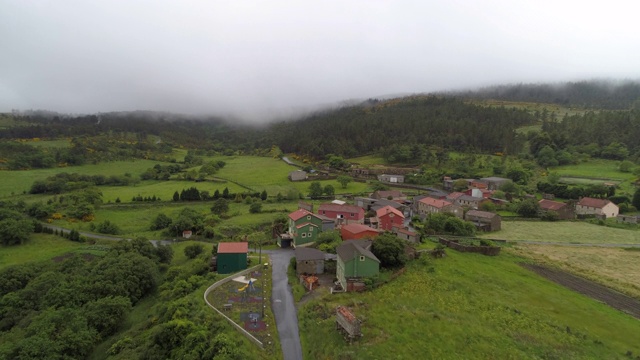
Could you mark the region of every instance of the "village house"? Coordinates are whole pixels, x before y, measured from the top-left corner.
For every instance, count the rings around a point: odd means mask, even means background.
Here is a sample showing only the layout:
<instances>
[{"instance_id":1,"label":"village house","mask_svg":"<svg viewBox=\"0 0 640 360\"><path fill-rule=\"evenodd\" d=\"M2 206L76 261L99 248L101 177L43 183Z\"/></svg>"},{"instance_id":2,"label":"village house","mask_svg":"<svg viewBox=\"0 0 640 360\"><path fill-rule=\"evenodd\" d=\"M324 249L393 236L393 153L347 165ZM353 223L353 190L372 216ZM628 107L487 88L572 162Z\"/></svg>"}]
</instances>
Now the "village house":
<instances>
[{"instance_id":1,"label":"village house","mask_svg":"<svg viewBox=\"0 0 640 360\"><path fill-rule=\"evenodd\" d=\"M446 194L445 200L446 200L453 203L454 202L460 197L465 195L465 193L463 192L453 192L447 195Z\"/></svg>"},{"instance_id":2,"label":"village house","mask_svg":"<svg viewBox=\"0 0 640 360\"><path fill-rule=\"evenodd\" d=\"M330 219L334 220L336 224L364 223L364 218L365 212L363 208L354 205L350 205L346 204L342 205L330 203L326 204L321 204L318 208L317 214L325 216Z\"/></svg>"},{"instance_id":3,"label":"village house","mask_svg":"<svg viewBox=\"0 0 640 360\"><path fill-rule=\"evenodd\" d=\"M182 237L186 239L187 239L191 238L192 234L193 234L191 230L184 230L182 234Z\"/></svg>"},{"instance_id":4,"label":"village house","mask_svg":"<svg viewBox=\"0 0 640 360\"><path fill-rule=\"evenodd\" d=\"M382 182L395 183L404 183L404 175L395 175L381 174L383 175L378 175L378 181Z\"/></svg>"},{"instance_id":5,"label":"village house","mask_svg":"<svg viewBox=\"0 0 640 360\"><path fill-rule=\"evenodd\" d=\"M315 275L324 273L325 253L317 249L301 247L295 249L296 266L296 272L298 275L303 274Z\"/></svg>"},{"instance_id":6,"label":"village house","mask_svg":"<svg viewBox=\"0 0 640 360\"><path fill-rule=\"evenodd\" d=\"M336 276L342 288L348 291L363 290L365 286L363 282L364 278L376 276L379 272L380 261L370 250L372 242L368 240L356 240L344 242L336 248L337 256L337 261Z\"/></svg>"},{"instance_id":7,"label":"village house","mask_svg":"<svg viewBox=\"0 0 640 360\"><path fill-rule=\"evenodd\" d=\"M248 242L218 242L216 262L217 270L218 274L227 274L237 272L246 269L247 267Z\"/></svg>"},{"instance_id":8,"label":"village house","mask_svg":"<svg viewBox=\"0 0 640 360\"><path fill-rule=\"evenodd\" d=\"M371 198L375 199L398 200L405 200L407 199L406 195L401 192L402 191L394 190L378 190L371 194Z\"/></svg>"},{"instance_id":9,"label":"village house","mask_svg":"<svg viewBox=\"0 0 640 360\"><path fill-rule=\"evenodd\" d=\"M290 181L303 181L308 179L308 175L306 171L300 170L296 170L294 171L289 173L288 177Z\"/></svg>"},{"instance_id":10,"label":"village house","mask_svg":"<svg viewBox=\"0 0 640 360\"><path fill-rule=\"evenodd\" d=\"M477 197L466 195L467 194L460 196L454 201L455 206L456 205L466 207L473 209L478 209L478 208L480 204L484 199L480 197Z\"/></svg>"},{"instance_id":11,"label":"village house","mask_svg":"<svg viewBox=\"0 0 640 360\"><path fill-rule=\"evenodd\" d=\"M580 199L576 205L576 214L579 216L587 216L591 215L605 217L605 218L616 217L619 212L618 206L613 203L609 200L605 199L599 199L593 198L585 197Z\"/></svg>"},{"instance_id":12,"label":"village house","mask_svg":"<svg viewBox=\"0 0 640 360\"><path fill-rule=\"evenodd\" d=\"M376 211L376 216L378 224L378 229L382 230L389 231L395 226L398 227L402 227L405 219L404 214L400 211L390 206L386 206Z\"/></svg>"},{"instance_id":13,"label":"village house","mask_svg":"<svg viewBox=\"0 0 640 360\"><path fill-rule=\"evenodd\" d=\"M418 203L418 215L424 218L428 215L436 213L446 212L453 213L456 217L461 218L463 217L463 209L459 206L455 205L449 201L427 197L422 199Z\"/></svg>"},{"instance_id":14,"label":"village house","mask_svg":"<svg viewBox=\"0 0 640 360\"><path fill-rule=\"evenodd\" d=\"M489 190L485 188L472 188L465 191L464 194L474 197L487 199L491 197L491 196L494 192L493 190Z\"/></svg>"},{"instance_id":15,"label":"village house","mask_svg":"<svg viewBox=\"0 0 640 360\"><path fill-rule=\"evenodd\" d=\"M498 177L486 177L479 179L483 182L487 184L487 189L492 190L497 190L503 185L506 183L511 181L510 179Z\"/></svg>"},{"instance_id":16,"label":"village house","mask_svg":"<svg viewBox=\"0 0 640 360\"><path fill-rule=\"evenodd\" d=\"M540 209L541 215L550 211L554 212L559 220L566 220L575 218L575 212L574 207L570 206L569 204L546 199L543 199L538 202Z\"/></svg>"},{"instance_id":17,"label":"village house","mask_svg":"<svg viewBox=\"0 0 640 360\"><path fill-rule=\"evenodd\" d=\"M397 227L393 227L391 231L394 234L399 238L406 241L413 243L419 243L420 241L420 236L418 233L410 231L405 228Z\"/></svg>"},{"instance_id":18,"label":"village house","mask_svg":"<svg viewBox=\"0 0 640 360\"><path fill-rule=\"evenodd\" d=\"M294 247L311 245L316 240L318 235L321 231L323 223L322 219L316 215L304 209L299 209L288 215L289 221L287 233L282 234L278 237L277 244L281 247Z\"/></svg>"},{"instance_id":19,"label":"village house","mask_svg":"<svg viewBox=\"0 0 640 360\"><path fill-rule=\"evenodd\" d=\"M501 228L501 217L497 214L489 212L476 210L469 210L465 215L465 220L474 223L477 229L483 231L499 231Z\"/></svg>"},{"instance_id":20,"label":"village house","mask_svg":"<svg viewBox=\"0 0 640 360\"><path fill-rule=\"evenodd\" d=\"M634 224L636 224L640 223L640 216L638 215L625 215L619 214L618 216L617 214L616 220L619 222Z\"/></svg>"},{"instance_id":21,"label":"village house","mask_svg":"<svg viewBox=\"0 0 640 360\"><path fill-rule=\"evenodd\" d=\"M342 240L353 240L367 238L371 239L374 238L380 234L380 230L365 225L359 224L348 224L342 226L340 230Z\"/></svg>"}]
</instances>

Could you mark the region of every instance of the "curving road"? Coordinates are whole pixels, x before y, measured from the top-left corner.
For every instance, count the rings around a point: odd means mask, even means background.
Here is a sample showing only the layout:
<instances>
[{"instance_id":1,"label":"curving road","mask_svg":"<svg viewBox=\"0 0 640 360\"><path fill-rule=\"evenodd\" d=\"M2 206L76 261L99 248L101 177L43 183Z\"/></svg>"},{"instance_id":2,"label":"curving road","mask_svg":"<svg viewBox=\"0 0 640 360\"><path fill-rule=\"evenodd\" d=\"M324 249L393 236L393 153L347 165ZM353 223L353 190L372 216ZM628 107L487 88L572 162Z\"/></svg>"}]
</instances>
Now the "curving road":
<instances>
[{"instance_id":1,"label":"curving road","mask_svg":"<svg viewBox=\"0 0 640 360\"><path fill-rule=\"evenodd\" d=\"M302 352L298 327L297 312L290 286L288 283L287 271L290 260L294 255L293 249L280 249L268 251L272 264L272 310L274 314L281 344L284 360L302 360Z\"/></svg>"}]
</instances>

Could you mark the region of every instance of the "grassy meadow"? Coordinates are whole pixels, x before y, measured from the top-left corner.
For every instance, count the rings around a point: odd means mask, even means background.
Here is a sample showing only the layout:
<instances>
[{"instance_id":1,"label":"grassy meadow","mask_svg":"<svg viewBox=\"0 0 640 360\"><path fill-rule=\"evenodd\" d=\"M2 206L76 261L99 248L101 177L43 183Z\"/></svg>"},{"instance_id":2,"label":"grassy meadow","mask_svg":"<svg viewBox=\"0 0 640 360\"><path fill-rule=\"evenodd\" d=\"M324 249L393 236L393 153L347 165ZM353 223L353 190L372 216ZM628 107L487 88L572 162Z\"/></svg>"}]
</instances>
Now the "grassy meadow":
<instances>
[{"instance_id":1,"label":"grassy meadow","mask_svg":"<svg viewBox=\"0 0 640 360\"><path fill-rule=\"evenodd\" d=\"M637 336L640 331L640 323L637 319L549 281L517 265L523 259L506 253L493 257L448 250L446 258L435 260L425 257L410 264L405 273L392 282L366 293L330 295L305 304L298 312L305 359L334 358L367 359L414 359L418 357L428 359L537 359L543 358L566 359L608 359L623 358L627 351L640 352ZM335 308L339 305L349 306L362 321L363 337L350 346L335 329Z\"/></svg>"},{"instance_id":2,"label":"grassy meadow","mask_svg":"<svg viewBox=\"0 0 640 360\"><path fill-rule=\"evenodd\" d=\"M49 177L59 173L78 173L90 175L122 175L128 173L137 178L146 170L154 165L163 162L149 160L137 159L136 160L126 161L105 162L94 165L90 164L79 166L74 166L45 169L22 170L10 171L0 171L0 198L11 196L13 194L21 194L25 191L29 191L34 181L39 180L44 180Z\"/></svg>"},{"instance_id":3,"label":"grassy meadow","mask_svg":"<svg viewBox=\"0 0 640 360\"><path fill-rule=\"evenodd\" d=\"M13 246L0 246L0 269L14 265L46 260L71 252L79 251L88 247L90 245L71 241L54 235L41 233L39 234L33 234L28 241L21 245Z\"/></svg>"},{"instance_id":4,"label":"grassy meadow","mask_svg":"<svg viewBox=\"0 0 640 360\"><path fill-rule=\"evenodd\" d=\"M584 222L552 222L530 221L502 221L502 230L480 235L481 237L513 241L518 240L526 240L559 243L610 244L640 244L640 231L614 228L597 225Z\"/></svg>"},{"instance_id":5,"label":"grassy meadow","mask_svg":"<svg viewBox=\"0 0 640 360\"><path fill-rule=\"evenodd\" d=\"M634 297L640 300L640 268L637 264L640 260L640 249L635 249L592 247L558 246L527 244L519 244L508 250L519 255L530 258L539 263L549 264L590 279Z\"/></svg>"}]
</instances>

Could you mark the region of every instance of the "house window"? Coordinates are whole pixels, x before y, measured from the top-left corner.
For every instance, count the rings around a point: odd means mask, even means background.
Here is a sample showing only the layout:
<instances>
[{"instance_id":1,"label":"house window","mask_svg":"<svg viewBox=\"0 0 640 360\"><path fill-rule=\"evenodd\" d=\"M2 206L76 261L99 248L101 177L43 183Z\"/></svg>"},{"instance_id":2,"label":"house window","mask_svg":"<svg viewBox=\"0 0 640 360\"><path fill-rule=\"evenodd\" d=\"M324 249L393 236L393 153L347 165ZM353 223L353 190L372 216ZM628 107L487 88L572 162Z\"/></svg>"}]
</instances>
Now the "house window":
<instances>
[{"instance_id":1,"label":"house window","mask_svg":"<svg viewBox=\"0 0 640 360\"><path fill-rule=\"evenodd\" d=\"M312 237L312 234L310 233L308 233L308 237Z\"/></svg>"},{"instance_id":2,"label":"house window","mask_svg":"<svg viewBox=\"0 0 640 360\"><path fill-rule=\"evenodd\" d=\"M323 210L322 213L324 215L327 213Z\"/></svg>"},{"instance_id":3,"label":"house window","mask_svg":"<svg viewBox=\"0 0 640 360\"><path fill-rule=\"evenodd\" d=\"M301 236L302 238L306 238L306 233L302 233Z\"/></svg>"},{"instance_id":4,"label":"house window","mask_svg":"<svg viewBox=\"0 0 640 360\"><path fill-rule=\"evenodd\" d=\"M311 216L309 214L307 217L307 220L311 220Z\"/></svg>"},{"instance_id":5,"label":"house window","mask_svg":"<svg viewBox=\"0 0 640 360\"><path fill-rule=\"evenodd\" d=\"M363 261L365 260L365 256L360 256L360 259L358 260Z\"/></svg>"},{"instance_id":6,"label":"house window","mask_svg":"<svg viewBox=\"0 0 640 360\"><path fill-rule=\"evenodd\" d=\"M313 227L312 227L308 230L312 232L313 231Z\"/></svg>"},{"instance_id":7,"label":"house window","mask_svg":"<svg viewBox=\"0 0 640 360\"><path fill-rule=\"evenodd\" d=\"M356 215L353 213L351 213L350 216L353 217Z\"/></svg>"}]
</instances>

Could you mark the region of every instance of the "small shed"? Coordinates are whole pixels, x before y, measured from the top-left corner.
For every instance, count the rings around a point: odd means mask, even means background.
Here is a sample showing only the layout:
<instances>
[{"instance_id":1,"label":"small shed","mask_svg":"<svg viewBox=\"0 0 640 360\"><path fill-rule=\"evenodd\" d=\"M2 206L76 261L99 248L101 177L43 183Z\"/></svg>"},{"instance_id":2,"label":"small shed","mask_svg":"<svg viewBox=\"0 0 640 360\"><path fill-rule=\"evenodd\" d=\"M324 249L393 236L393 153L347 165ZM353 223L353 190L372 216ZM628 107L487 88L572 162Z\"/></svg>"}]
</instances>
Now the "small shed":
<instances>
[{"instance_id":1,"label":"small shed","mask_svg":"<svg viewBox=\"0 0 640 360\"><path fill-rule=\"evenodd\" d=\"M182 234L183 238L189 239L192 235L192 231L190 230L184 230Z\"/></svg>"},{"instance_id":2,"label":"small shed","mask_svg":"<svg viewBox=\"0 0 640 360\"><path fill-rule=\"evenodd\" d=\"M247 268L248 242L218 242L217 257L217 270L219 274L227 274L243 270Z\"/></svg>"},{"instance_id":3,"label":"small shed","mask_svg":"<svg viewBox=\"0 0 640 360\"><path fill-rule=\"evenodd\" d=\"M306 171L300 170L295 170L297 171L290 172L288 176L290 181L303 181L307 179L308 177L308 175Z\"/></svg>"},{"instance_id":4,"label":"small shed","mask_svg":"<svg viewBox=\"0 0 640 360\"><path fill-rule=\"evenodd\" d=\"M324 262L326 254L319 250L311 248L305 247L299 247L295 249L296 267L296 272L298 275L303 274L324 274Z\"/></svg>"},{"instance_id":5,"label":"small shed","mask_svg":"<svg viewBox=\"0 0 640 360\"><path fill-rule=\"evenodd\" d=\"M497 214L489 212L476 210L469 210L465 215L465 220L473 223L479 230L484 231L499 231L501 228L501 217Z\"/></svg>"}]
</instances>

